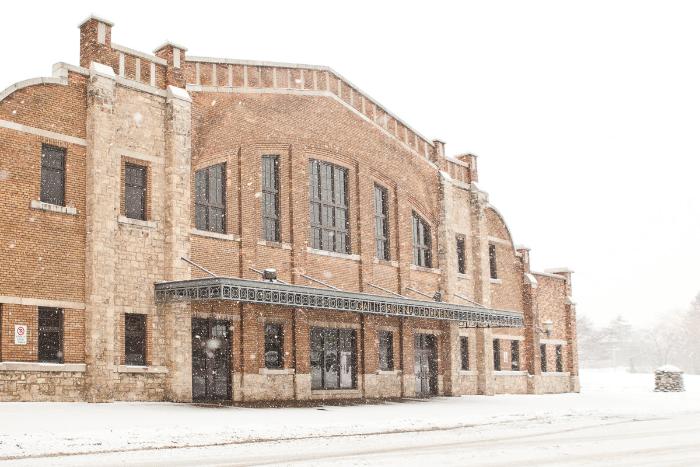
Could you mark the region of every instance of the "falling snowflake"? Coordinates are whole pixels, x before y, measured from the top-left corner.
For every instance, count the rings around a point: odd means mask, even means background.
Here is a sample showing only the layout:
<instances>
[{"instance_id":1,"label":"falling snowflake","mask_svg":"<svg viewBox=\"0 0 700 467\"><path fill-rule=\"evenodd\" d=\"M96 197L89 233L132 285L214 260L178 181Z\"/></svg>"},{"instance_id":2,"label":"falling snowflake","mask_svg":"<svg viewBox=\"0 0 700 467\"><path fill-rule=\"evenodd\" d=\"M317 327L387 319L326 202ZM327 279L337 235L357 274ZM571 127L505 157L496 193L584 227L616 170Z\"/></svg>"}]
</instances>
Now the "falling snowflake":
<instances>
[{"instance_id":1,"label":"falling snowflake","mask_svg":"<svg viewBox=\"0 0 700 467\"><path fill-rule=\"evenodd\" d=\"M5 170L0 170L0 181L7 180L9 180L10 176L9 171Z\"/></svg>"},{"instance_id":2,"label":"falling snowflake","mask_svg":"<svg viewBox=\"0 0 700 467\"><path fill-rule=\"evenodd\" d=\"M144 118L142 114L139 112L135 112L133 116L134 123L135 123L138 128L142 123Z\"/></svg>"}]
</instances>

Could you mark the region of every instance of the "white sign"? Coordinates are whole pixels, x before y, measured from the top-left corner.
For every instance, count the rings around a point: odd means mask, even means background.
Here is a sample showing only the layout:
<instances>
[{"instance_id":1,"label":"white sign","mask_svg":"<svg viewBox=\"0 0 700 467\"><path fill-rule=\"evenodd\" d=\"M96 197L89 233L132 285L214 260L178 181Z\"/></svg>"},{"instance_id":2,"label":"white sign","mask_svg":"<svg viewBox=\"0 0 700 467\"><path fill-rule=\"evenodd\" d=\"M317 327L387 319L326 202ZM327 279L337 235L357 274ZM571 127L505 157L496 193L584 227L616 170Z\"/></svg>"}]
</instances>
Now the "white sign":
<instances>
[{"instance_id":1,"label":"white sign","mask_svg":"<svg viewBox=\"0 0 700 467\"><path fill-rule=\"evenodd\" d=\"M14 341L15 345L27 345L27 334L28 330L26 325L15 325L14 328L15 328Z\"/></svg>"}]
</instances>

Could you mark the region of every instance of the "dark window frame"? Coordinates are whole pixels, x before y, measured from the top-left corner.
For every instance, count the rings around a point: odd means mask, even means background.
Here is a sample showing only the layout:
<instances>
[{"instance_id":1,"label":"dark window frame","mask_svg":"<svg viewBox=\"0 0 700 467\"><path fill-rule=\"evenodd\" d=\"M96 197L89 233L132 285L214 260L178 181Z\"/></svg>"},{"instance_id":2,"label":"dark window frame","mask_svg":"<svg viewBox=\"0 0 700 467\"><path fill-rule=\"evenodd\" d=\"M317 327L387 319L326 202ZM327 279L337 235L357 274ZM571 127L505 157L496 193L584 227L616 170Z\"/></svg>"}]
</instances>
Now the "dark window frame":
<instances>
[{"instance_id":1,"label":"dark window frame","mask_svg":"<svg viewBox=\"0 0 700 467\"><path fill-rule=\"evenodd\" d=\"M133 219L143 220L147 219L148 171L148 166L137 164L130 162L125 162L124 169L124 213L125 217ZM131 206L131 201L134 200L134 196L140 197L140 202L138 206ZM135 173L141 173L136 177ZM141 180L137 180L140 176Z\"/></svg>"},{"instance_id":2,"label":"dark window frame","mask_svg":"<svg viewBox=\"0 0 700 467\"><path fill-rule=\"evenodd\" d=\"M313 327L309 329L310 341L310 348L311 390L336 390L357 389L357 362L358 358L357 351L357 330L350 328L335 328ZM350 360L351 386L342 386L340 363L342 358L341 353L348 350L343 348L343 343L348 345L351 356ZM327 367L334 367L333 361L337 366L337 385L333 386L331 381L326 380ZM315 371L320 370L320 386L314 376ZM335 342L336 348L332 349Z\"/></svg>"},{"instance_id":3,"label":"dark window frame","mask_svg":"<svg viewBox=\"0 0 700 467\"><path fill-rule=\"evenodd\" d=\"M264 358L265 368L270 369L284 369L284 327L282 323L276 322L266 322L264 329ZM274 362L272 360L268 360L268 354L271 352L275 352L277 356Z\"/></svg>"},{"instance_id":4,"label":"dark window frame","mask_svg":"<svg viewBox=\"0 0 700 467\"><path fill-rule=\"evenodd\" d=\"M520 371L521 367L520 360L520 340L511 340L511 371Z\"/></svg>"},{"instance_id":5,"label":"dark window frame","mask_svg":"<svg viewBox=\"0 0 700 467\"><path fill-rule=\"evenodd\" d=\"M498 339L494 339L493 342L493 355L494 367L494 371L501 371L501 365L500 344L500 340Z\"/></svg>"},{"instance_id":6,"label":"dark window frame","mask_svg":"<svg viewBox=\"0 0 700 467\"><path fill-rule=\"evenodd\" d=\"M468 336L460 336L460 369L463 371L469 371L470 366L469 363L469 345Z\"/></svg>"},{"instance_id":7,"label":"dark window frame","mask_svg":"<svg viewBox=\"0 0 700 467\"><path fill-rule=\"evenodd\" d=\"M556 372L560 373L564 371L563 366L563 347L560 343L555 346L555 366Z\"/></svg>"},{"instance_id":8,"label":"dark window frame","mask_svg":"<svg viewBox=\"0 0 700 467\"><path fill-rule=\"evenodd\" d=\"M66 167L67 149L47 144L42 144L41 153L40 195L40 201L46 203L61 206L65 206L66 183ZM57 182L59 186L54 186ZM59 156L58 158L54 159L55 156Z\"/></svg>"},{"instance_id":9,"label":"dark window frame","mask_svg":"<svg viewBox=\"0 0 700 467\"><path fill-rule=\"evenodd\" d=\"M147 318L145 314L129 313L124 313L124 357L125 365L132 366L147 366Z\"/></svg>"},{"instance_id":10,"label":"dark window frame","mask_svg":"<svg viewBox=\"0 0 700 467\"><path fill-rule=\"evenodd\" d=\"M540 344L540 366L541 372L546 373L547 371L548 366L547 355L547 348L546 344Z\"/></svg>"},{"instance_id":11,"label":"dark window frame","mask_svg":"<svg viewBox=\"0 0 700 467\"><path fill-rule=\"evenodd\" d=\"M490 279L498 279L497 260L497 254L496 245L493 243L489 243L489 257Z\"/></svg>"},{"instance_id":12,"label":"dark window frame","mask_svg":"<svg viewBox=\"0 0 700 467\"><path fill-rule=\"evenodd\" d=\"M220 163L199 169L195 173L195 227L199 230L225 234L227 230L226 225L227 214L226 211L226 163ZM217 171L220 171L221 184L220 197L218 191L211 185L216 181ZM221 229L216 224L216 222L212 222L218 215L221 219ZM219 199L211 200L214 189L214 197ZM200 185L202 185L203 190L200 190ZM213 176L214 182L211 181Z\"/></svg>"},{"instance_id":13,"label":"dark window frame","mask_svg":"<svg viewBox=\"0 0 700 467\"><path fill-rule=\"evenodd\" d=\"M351 252L348 180L349 170L344 167L321 160L309 159L309 189L310 245L315 249L347 254Z\"/></svg>"},{"instance_id":14,"label":"dark window frame","mask_svg":"<svg viewBox=\"0 0 700 467\"><path fill-rule=\"evenodd\" d=\"M413 264L420 267L432 268L432 247L431 226L426 220L415 211L414 210L412 216L413 248Z\"/></svg>"},{"instance_id":15,"label":"dark window frame","mask_svg":"<svg viewBox=\"0 0 700 467\"><path fill-rule=\"evenodd\" d=\"M458 269L458 273L462 274L466 274L466 237L460 234L456 236L456 253Z\"/></svg>"},{"instance_id":16,"label":"dark window frame","mask_svg":"<svg viewBox=\"0 0 700 467\"><path fill-rule=\"evenodd\" d=\"M378 331L379 355L379 369L382 371L394 371L393 331L381 330Z\"/></svg>"},{"instance_id":17,"label":"dark window frame","mask_svg":"<svg viewBox=\"0 0 700 467\"><path fill-rule=\"evenodd\" d=\"M280 242L280 204L279 155L262 155L261 162L261 191L262 237L265 241Z\"/></svg>"},{"instance_id":18,"label":"dark window frame","mask_svg":"<svg viewBox=\"0 0 700 467\"><path fill-rule=\"evenodd\" d=\"M51 307L38 307L38 328L37 361L49 363L64 363L64 314L63 309ZM54 350L50 347L55 347L55 354L42 353ZM51 345L50 339L55 339L54 345Z\"/></svg>"},{"instance_id":19,"label":"dark window frame","mask_svg":"<svg viewBox=\"0 0 700 467\"><path fill-rule=\"evenodd\" d=\"M378 259L389 261L391 259L390 248L389 223L388 194L388 189L380 185L375 183L374 188L375 225L375 254Z\"/></svg>"}]
</instances>

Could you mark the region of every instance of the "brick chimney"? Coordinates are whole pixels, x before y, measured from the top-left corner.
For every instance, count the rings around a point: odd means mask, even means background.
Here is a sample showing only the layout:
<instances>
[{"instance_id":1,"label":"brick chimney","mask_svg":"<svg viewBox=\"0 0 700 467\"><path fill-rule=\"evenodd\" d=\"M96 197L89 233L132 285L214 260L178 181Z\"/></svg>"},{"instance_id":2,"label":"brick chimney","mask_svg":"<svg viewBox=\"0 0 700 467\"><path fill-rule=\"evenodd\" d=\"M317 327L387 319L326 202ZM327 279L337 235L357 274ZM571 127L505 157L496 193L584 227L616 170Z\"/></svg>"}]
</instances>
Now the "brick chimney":
<instances>
[{"instance_id":1,"label":"brick chimney","mask_svg":"<svg viewBox=\"0 0 700 467\"><path fill-rule=\"evenodd\" d=\"M89 17L79 25L80 35L80 67L89 68L92 61L111 66L112 66L111 31L113 23L93 15Z\"/></svg>"},{"instance_id":2,"label":"brick chimney","mask_svg":"<svg viewBox=\"0 0 700 467\"><path fill-rule=\"evenodd\" d=\"M186 85L184 69L186 48L171 42L167 42L154 50L155 55L167 61L166 85L169 85L184 89Z\"/></svg>"}]
</instances>

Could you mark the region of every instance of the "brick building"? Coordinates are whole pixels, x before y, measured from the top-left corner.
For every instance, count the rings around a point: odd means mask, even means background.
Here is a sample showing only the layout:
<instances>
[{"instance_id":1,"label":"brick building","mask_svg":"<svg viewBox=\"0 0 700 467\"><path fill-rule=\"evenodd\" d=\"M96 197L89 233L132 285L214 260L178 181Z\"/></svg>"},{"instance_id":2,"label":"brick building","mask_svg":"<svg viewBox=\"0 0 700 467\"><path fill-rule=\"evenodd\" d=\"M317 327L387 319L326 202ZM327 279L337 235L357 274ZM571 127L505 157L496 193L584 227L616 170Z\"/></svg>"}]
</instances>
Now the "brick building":
<instances>
[{"instance_id":1,"label":"brick building","mask_svg":"<svg viewBox=\"0 0 700 467\"><path fill-rule=\"evenodd\" d=\"M54 64L53 76L19 82L0 94L0 400L233 400L377 398L472 394L565 392L578 390L575 320L570 271L563 269L540 273L530 270L529 249L515 246L507 226L478 185L475 155L446 156L443 142L426 139L332 69L315 66L186 56L186 48L167 42L150 55L111 42L111 23L93 16L80 25L80 65Z\"/></svg>"}]
</instances>

